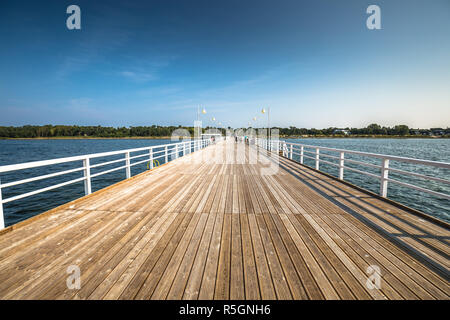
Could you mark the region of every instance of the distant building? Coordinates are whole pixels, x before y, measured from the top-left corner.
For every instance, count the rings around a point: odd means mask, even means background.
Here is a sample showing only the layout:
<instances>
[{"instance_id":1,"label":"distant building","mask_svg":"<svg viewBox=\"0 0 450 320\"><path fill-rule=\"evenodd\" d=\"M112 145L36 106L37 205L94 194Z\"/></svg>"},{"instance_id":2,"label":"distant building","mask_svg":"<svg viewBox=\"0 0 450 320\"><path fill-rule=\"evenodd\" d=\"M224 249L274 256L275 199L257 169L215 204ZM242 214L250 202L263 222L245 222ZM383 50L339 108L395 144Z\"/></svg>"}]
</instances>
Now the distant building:
<instances>
[{"instance_id":1,"label":"distant building","mask_svg":"<svg viewBox=\"0 0 450 320\"><path fill-rule=\"evenodd\" d=\"M348 135L350 134L349 130L345 129L340 129L338 128L334 130L333 133L334 134L341 134Z\"/></svg>"},{"instance_id":2,"label":"distant building","mask_svg":"<svg viewBox=\"0 0 450 320\"><path fill-rule=\"evenodd\" d=\"M445 130L442 128L432 128L430 129L431 135L436 136L441 136L445 135Z\"/></svg>"},{"instance_id":3,"label":"distant building","mask_svg":"<svg viewBox=\"0 0 450 320\"><path fill-rule=\"evenodd\" d=\"M212 138L218 138L222 136L222 134L218 133L204 133L206 134L201 134L201 139L204 140L208 140Z\"/></svg>"}]
</instances>

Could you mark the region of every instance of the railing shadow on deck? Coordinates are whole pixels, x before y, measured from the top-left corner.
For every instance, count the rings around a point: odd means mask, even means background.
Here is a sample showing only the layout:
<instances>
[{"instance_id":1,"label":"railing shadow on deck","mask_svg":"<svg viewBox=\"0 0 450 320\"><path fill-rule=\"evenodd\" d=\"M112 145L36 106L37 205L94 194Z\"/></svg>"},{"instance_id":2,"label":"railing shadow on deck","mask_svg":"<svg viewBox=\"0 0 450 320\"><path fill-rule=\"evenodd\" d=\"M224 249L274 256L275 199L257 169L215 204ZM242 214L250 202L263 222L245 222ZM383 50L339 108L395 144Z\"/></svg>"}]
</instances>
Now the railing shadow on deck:
<instances>
[{"instance_id":1,"label":"railing shadow on deck","mask_svg":"<svg viewBox=\"0 0 450 320\"><path fill-rule=\"evenodd\" d=\"M385 239L401 249L405 250L427 266L441 275L448 281L450 281L450 275L446 266L430 259L426 255L410 245L401 240L402 237L409 237L413 238L422 244L428 247L437 253L442 255L448 258L448 254L438 249L431 246L415 235L411 234L388 221L375 212L361 206L353 201L349 200L351 203L367 213L375 216L387 224L400 231L400 233L396 234L387 231L358 212L337 200L307 181L306 176L302 173L289 167L284 164L279 165L292 176L297 179L332 203L340 208L358 220L362 222ZM418 225L412 225L400 217L375 206L372 204L358 198L360 200L371 207L390 215L412 226L417 229ZM428 233L429 234L428 235L441 242L444 240ZM329 191L334 192L328 187L323 187ZM421 232L426 233L427 232L420 228ZM325 182L325 180L320 180Z\"/></svg>"}]
</instances>

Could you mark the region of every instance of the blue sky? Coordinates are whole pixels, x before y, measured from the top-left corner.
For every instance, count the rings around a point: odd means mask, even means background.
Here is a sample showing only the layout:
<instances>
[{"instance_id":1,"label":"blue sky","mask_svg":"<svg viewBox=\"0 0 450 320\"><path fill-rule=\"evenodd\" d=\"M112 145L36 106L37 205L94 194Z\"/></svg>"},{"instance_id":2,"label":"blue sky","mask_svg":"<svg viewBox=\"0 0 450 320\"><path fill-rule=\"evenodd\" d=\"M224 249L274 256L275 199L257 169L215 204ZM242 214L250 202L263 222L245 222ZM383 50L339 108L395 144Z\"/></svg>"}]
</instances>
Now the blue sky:
<instances>
[{"instance_id":1,"label":"blue sky","mask_svg":"<svg viewBox=\"0 0 450 320\"><path fill-rule=\"evenodd\" d=\"M450 2L446 0L370 1L231 0L65 1L22 1L2 0L0 7L0 125L61 124L125 126L150 125L193 125L199 103L205 107L204 125L211 125L212 116L225 125L235 127L246 126L254 116L258 117L256 126L266 125L266 121L259 112L262 107L271 107L271 123L278 126L321 127L361 127L373 122L383 125L406 124L413 127L450 126ZM367 30L366 25L366 9L372 3L381 7L382 30ZM66 7L75 3L81 7L81 30L67 30L66 25Z\"/></svg>"}]
</instances>

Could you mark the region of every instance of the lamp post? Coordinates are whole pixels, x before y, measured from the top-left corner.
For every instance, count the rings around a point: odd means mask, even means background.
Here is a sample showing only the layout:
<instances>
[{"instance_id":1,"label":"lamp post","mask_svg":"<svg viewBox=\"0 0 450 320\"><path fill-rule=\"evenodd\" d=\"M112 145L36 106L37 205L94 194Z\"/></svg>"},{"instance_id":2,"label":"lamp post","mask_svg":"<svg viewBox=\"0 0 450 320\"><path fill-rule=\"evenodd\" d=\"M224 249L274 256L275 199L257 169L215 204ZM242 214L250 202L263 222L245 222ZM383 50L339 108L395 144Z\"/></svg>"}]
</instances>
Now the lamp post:
<instances>
[{"instance_id":1,"label":"lamp post","mask_svg":"<svg viewBox=\"0 0 450 320\"><path fill-rule=\"evenodd\" d=\"M200 104L198 107L197 117L197 121L200 121ZM206 108L202 108L202 114L206 114L207 113L205 109Z\"/></svg>"},{"instance_id":2,"label":"lamp post","mask_svg":"<svg viewBox=\"0 0 450 320\"><path fill-rule=\"evenodd\" d=\"M197 139L201 139L202 129L200 123L200 105L198 105L197 116L197 121L195 125L193 126L198 128L198 133ZM205 109L206 108L202 108L201 114L205 114L207 113ZM194 139L195 137L195 132L194 134ZM195 131L195 128L194 129Z\"/></svg>"},{"instance_id":3,"label":"lamp post","mask_svg":"<svg viewBox=\"0 0 450 320\"><path fill-rule=\"evenodd\" d=\"M211 126L212 128L213 129L217 128L215 123L216 119L214 116L211 118L212 124Z\"/></svg>"},{"instance_id":4,"label":"lamp post","mask_svg":"<svg viewBox=\"0 0 450 320\"><path fill-rule=\"evenodd\" d=\"M268 129L268 140L270 146L271 135L270 128L270 107L268 107L267 111L268 121L268 125L267 123ZM265 108L264 107L261 111L264 115L266 112Z\"/></svg>"}]
</instances>

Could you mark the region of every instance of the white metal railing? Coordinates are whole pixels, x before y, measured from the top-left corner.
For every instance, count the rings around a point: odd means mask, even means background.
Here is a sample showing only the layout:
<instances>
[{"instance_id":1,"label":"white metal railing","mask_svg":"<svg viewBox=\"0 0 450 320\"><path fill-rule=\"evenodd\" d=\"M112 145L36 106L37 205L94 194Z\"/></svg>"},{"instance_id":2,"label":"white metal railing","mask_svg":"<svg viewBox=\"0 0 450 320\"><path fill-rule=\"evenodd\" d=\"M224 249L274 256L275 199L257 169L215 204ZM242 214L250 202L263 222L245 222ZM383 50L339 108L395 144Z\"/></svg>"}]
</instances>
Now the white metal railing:
<instances>
[{"instance_id":1,"label":"white metal railing","mask_svg":"<svg viewBox=\"0 0 450 320\"><path fill-rule=\"evenodd\" d=\"M65 163L82 162L82 166L73 169L61 171L20 180L9 182L2 184L0 180L0 230L5 228L4 219L3 204L21 199L44 192L62 187L82 181L84 181L85 196L92 193L92 178L119 170L125 169L127 179L131 177L131 167L142 163L149 162L149 169L153 169L154 166L153 161L164 157L166 163L174 159L199 150L211 144L211 139L202 140L198 139L183 142L123 150L62 158L9 165L0 166L0 173L7 173L20 170L42 167ZM76 172L84 172L82 177L21 194L4 199L2 197L2 189L41 180L69 174ZM117 159L95 164L91 164L91 159L114 156L123 154L123 158ZM113 164L124 162L124 165L92 174L91 169ZM144 152L138 155L130 156L134 152ZM132 162L133 159L138 159L143 158L146 159Z\"/></svg>"},{"instance_id":2,"label":"white metal railing","mask_svg":"<svg viewBox=\"0 0 450 320\"><path fill-rule=\"evenodd\" d=\"M412 176L445 184L450 184L450 180L445 179L408 171L389 167L390 161L394 161L421 165L438 168L450 169L450 163L441 162L418 159L365 152L309 145L278 140L256 139L255 144L262 148L273 151L282 151L282 155L287 158L293 160L293 155L298 155L300 164L304 164L304 158L314 160L316 170L320 170L320 163L325 163L339 168L338 178L344 181L344 169L359 173L380 180L380 190L379 192L382 197L387 197L388 183L390 182L446 199L450 199L450 195L424 188L419 186L393 179L389 177L389 172L394 172L398 174ZM359 156L378 159L379 164L375 164L357 160L345 158L345 154L357 155ZM350 167L345 165L345 163L350 163L373 168L380 170L380 175ZM320 153L321 150L333 153L337 153L335 155ZM323 159L325 156L328 160Z\"/></svg>"}]
</instances>

